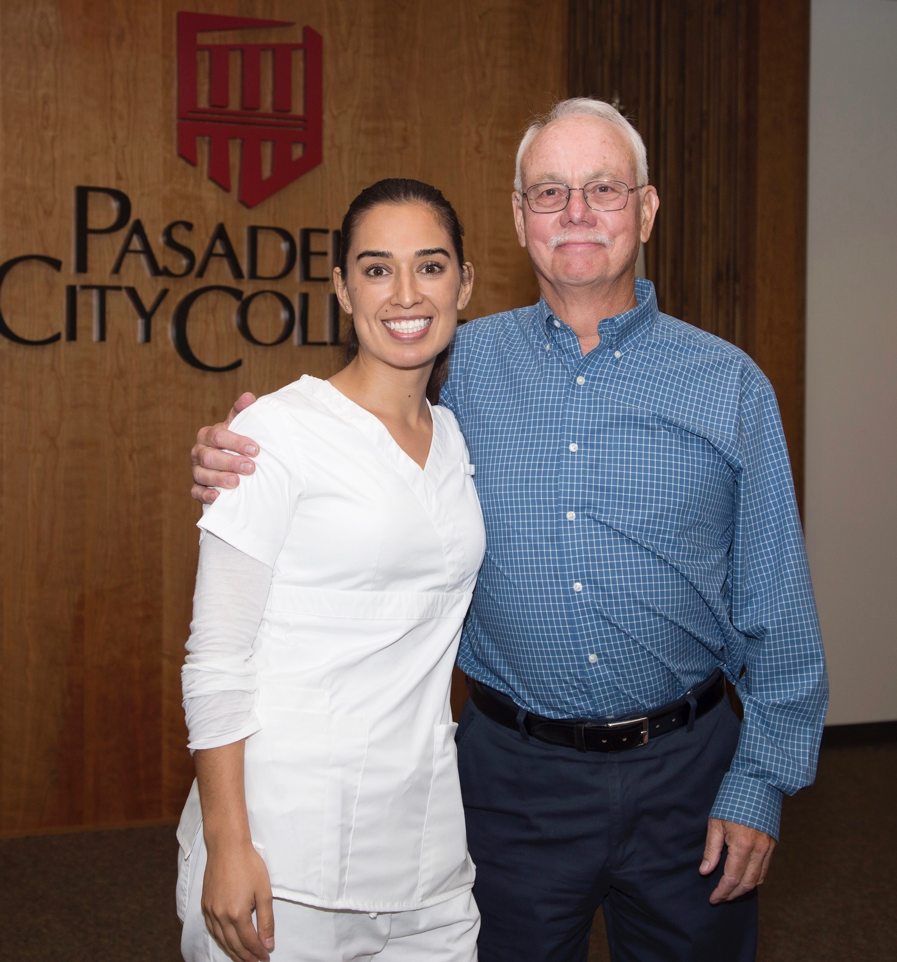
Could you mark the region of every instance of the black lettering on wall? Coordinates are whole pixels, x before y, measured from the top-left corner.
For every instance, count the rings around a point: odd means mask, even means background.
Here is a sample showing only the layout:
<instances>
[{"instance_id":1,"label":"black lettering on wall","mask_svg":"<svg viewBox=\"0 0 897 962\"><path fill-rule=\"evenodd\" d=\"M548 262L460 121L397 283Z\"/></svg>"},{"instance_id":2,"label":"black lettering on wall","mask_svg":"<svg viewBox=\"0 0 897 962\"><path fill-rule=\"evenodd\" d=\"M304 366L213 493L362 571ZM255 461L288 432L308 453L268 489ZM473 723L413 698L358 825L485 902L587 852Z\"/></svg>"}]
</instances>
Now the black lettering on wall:
<instances>
[{"instance_id":1,"label":"black lettering on wall","mask_svg":"<svg viewBox=\"0 0 897 962\"><path fill-rule=\"evenodd\" d=\"M38 261L49 266L56 272L60 271L62 264L60 260L42 255L23 255L8 260L0 266L0 289L10 270L18 264L30 260ZM61 336L60 331L43 339L28 339L14 332L9 326L0 312L0 334L12 341L19 344L36 346L49 344L60 340Z\"/></svg>"},{"instance_id":2,"label":"black lettering on wall","mask_svg":"<svg viewBox=\"0 0 897 962\"><path fill-rule=\"evenodd\" d=\"M236 280L245 278L237 256L224 224L218 223L213 232L206 250L203 255L196 273L196 278L202 278L212 257L222 258L226 261L232 277ZM222 246L220 251L214 250L218 245Z\"/></svg>"},{"instance_id":3,"label":"black lettering on wall","mask_svg":"<svg viewBox=\"0 0 897 962\"><path fill-rule=\"evenodd\" d=\"M144 228L140 219L136 219L132 222L110 274L115 275L119 274L123 260L129 254L141 256L150 276L161 276L161 271ZM131 247L131 243L135 238L138 242L138 247Z\"/></svg>"},{"instance_id":4,"label":"black lettering on wall","mask_svg":"<svg viewBox=\"0 0 897 962\"><path fill-rule=\"evenodd\" d=\"M175 272L166 266L162 266L162 274L167 277L183 277L188 275L193 271L196 261L194 252L188 247L173 238L173 232L175 228L182 227L188 232L192 231L194 224L187 221L179 220L169 224L162 230L162 241L163 245L181 255L184 261L183 271Z\"/></svg>"},{"instance_id":5,"label":"black lettering on wall","mask_svg":"<svg viewBox=\"0 0 897 962\"><path fill-rule=\"evenodd\" d=\"M297 296L297 320L295 328L294 344L301 346L308 344L308 329L309 295L307 292L300 292Z\"/></svg>"},{"instance_id":6,"label":"black lettering on wall","mask_svg":"<svg viewBox=\"0 0 897 962\"><path fill-rule=\"evenodd\" d=\"M276 346L287 340L292 332L295 324L295 313L292 303L284 294L271 290L263 290L254 293L243 300L240 304L237 311L237 327L241 335L251 343L262 346ZM264 295L270 295L277 299L281 307L280 315L283 325L281 333L275 340L268 342L259 340L252 334L249 324L249 313L250 307L255 300Z\"/></svg>"},{"instance_id":7,"label":"black lettering on wall","mask_svg":"<svg viewBox=\"0 0 897 962\"><path fill-rule=\"evenodd\" d=\"M151 343L151 321L158 308L168 293L168 288L161 289L152 303L148 308L144 303L134 287L124 287L125 293L137 312L138 318L138 334L137 339L138 343Z\"/></svg>"},{"instance_id":8,"label":"black lettering on wall","mask_svg":"<svg viewBox=\"0 0 897 962\"><path fill-rule=\"evenodd\" d=\"M71 284L66 286L65 315L65 341L76 341L77 337L77 295L78 289L77 285Z\"/></svg>"},{"instance_id":9,"label":"black lettering on wall","mask_svg":"<svg viewBox=\"0 0 897 962\"><path fill-rule=\"evenodd\" d=\"M330 345L335 345L339 343L339 311L340 311L338 299L335 293L328 294L327 315L327 343Z\"/></svg>"},{"instance_id":10,"label":"black lettering on wall","mask_svg":"<svg viewBox=\"0 0 897 962\"><path fill-rule=\"evenodd\" d=\"M218 285L211 285L193 291L180 301L175 309L171 324L171 337L177 352L181 358L193 367L203 371L218 372L233 370L242 364L242 360L238 359L230 364L218 367L204 364L193 352L189 344L187 336L187 328L190 311L196 301L201 297L212 292L219 291L227 294L238 302L242 300L242 291L235 288Z\"/></svg>"},{"instance_id":11,"label":"black lettering on wall","mask_svg":"<svg viewBox=\"0 0 897 962\"><path fill-rule=\"evenodd\" d=\"M309 341L309 294L305 292L300 292L297 297L297 318L295 331L294 344L301 346L332 346L339 343L339 305L336 295L332 293L328 295L325 322L325 341Z\"/></svg>"},{"instance_id":12,"label":"black lettering on wall","mask_svg":"<svg viewBox=\"0 0 897 962\"><path fill-rule=\"evenodd\" d=\"M312 273L312 258L327 258L327 251L311 250L312 234L325 235L329 233L327 229L309 228L302 228L299 233L300 239L300 280L305 281L321 281L325 282L330 280L329 274L324 276L317 276Z\"/></svg>"},{"instance_id":13,"label":"black lettering on wall","mask_svg":"<svg viewBox=\"0 0 897 962\"><path fill-rule=\"evenodd\" d=\"M102 285L79 285L79 291L94 291L94 342L102 342L106 341L107 301L107 291L122 291L122 286Z\"/></svg>"},{"instance_id":14,"label":"black lettering on wall","mask_svg":"<svg viewBox=\"0 0 897 962\"><path fill-rule=\"evenodd\" d=\"M267 226L249 226L247 234L247 275L249 280L279 280L287 276L295 266L297 258L297 248L295 240L290 232L282 228ZM277 273L268 275L258 274L258 252L259 234L264 231L275 233L281 240L281 248L284 258L281 268Z\"/></svg>"},{"instance_id":15,"label":"black lettering on wall","mask_svg":"<svg viewBox=\"0 0 897 962\"><path fill-rule=\"evenodd\" d=\"M76 186L75 191L75 273L86 273L88 269L88 238L90 234L105 234L117 232L129 222L131 213L131 204L127 195L121 191L112 188ZM112 199L115 210L115 217L110 225L103 227L89 227L88 220L89 197L91 193L104 194Z\"/></svg>"}]
</instances>

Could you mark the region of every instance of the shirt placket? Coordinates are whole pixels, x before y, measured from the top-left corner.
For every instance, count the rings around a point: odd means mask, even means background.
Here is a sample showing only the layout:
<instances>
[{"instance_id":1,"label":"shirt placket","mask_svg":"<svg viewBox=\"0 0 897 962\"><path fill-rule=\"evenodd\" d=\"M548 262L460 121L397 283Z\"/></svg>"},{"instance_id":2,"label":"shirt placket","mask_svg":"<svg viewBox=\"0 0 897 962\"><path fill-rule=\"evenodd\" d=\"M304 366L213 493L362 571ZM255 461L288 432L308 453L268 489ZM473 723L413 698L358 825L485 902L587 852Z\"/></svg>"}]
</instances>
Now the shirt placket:
<instances>
[{"instance_id":1,"label":"shirt placket","mask_svg":"<svg viewBox=\"0 0 897 962\"><path fill-rule=\"evenodd\" d=\"M603 344L582 356L576 335L553 317L548 322L554 329L548 339L556 361L561 369L562 390L557 482L554 507L554 528L562 596L567 598L568 623L572 634L581 643L575 648L576 672L587 689L594 688L599 677L604 684L614 684L601 653L601 641L589 627L594 621L589 612L595 601L590 572L594 570L586 557L589 541L584 527L591 522L598 490L588 475L596 469L596 450L590 450L592 426L596 418L596 388L620 353L613 350L613 334L602 335Z\"/></svg>"}]
</instances>

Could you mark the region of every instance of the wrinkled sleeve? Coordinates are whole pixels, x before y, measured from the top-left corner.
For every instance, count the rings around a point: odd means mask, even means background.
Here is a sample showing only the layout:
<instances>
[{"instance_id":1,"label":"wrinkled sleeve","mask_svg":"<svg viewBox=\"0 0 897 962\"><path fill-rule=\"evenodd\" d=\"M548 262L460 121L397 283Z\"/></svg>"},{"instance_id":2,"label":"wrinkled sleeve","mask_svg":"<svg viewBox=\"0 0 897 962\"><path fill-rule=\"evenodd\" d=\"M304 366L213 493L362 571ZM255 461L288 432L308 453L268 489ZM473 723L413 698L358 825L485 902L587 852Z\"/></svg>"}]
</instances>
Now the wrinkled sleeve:
<instances>
[{"instance_id":1,"label":"wrinkled sleeve","mask_svg":"<svg viewBox=\"0 0 897 962\"><path fill-rule=\"evenodd\" d=\"M260 446L254 474L242 478L237 489L221 489L215 503L206 506L198 525L202 530L193 619L181 681L191 750L219 747L249 736L259 728L254 709L256 681L252 652L266 602L276 561L289 532L304 485L300 462L293 445L287 418L272 398L262 398L235 418L231 427L254 438Z\"/></svg>"},{"instance_id":2,"label":"wrinkled sleeve","mask_svg":"<svg viewBox=\"0 0 897 962\"><path fill-rule=\"evenodd\" d=\"M813 782L828 696L828 682L814 598L780 416L771 384L763 377L744 393L740 414L740 469L737 481L735 524L729 564L729 582L732 624L744 640L743 673L740 665L728 665L744 708L744 720L736 754L719 790L711 816L747 825L778 837L782 798Z\"/></svg>"},{"instance_id":3,"label":"wrinkled sleeve","mask_svg":"<svg viewBox=\"0 0 897 962\"><path fill-rule=\"evenodd\" d=\"M253 645L263 614L272 578L271 568L212 535L204 534L201 539L192 620L185 664L182 670L183 701L188 729L190 750L216 748L248 737L260 728L254 708L256 685L252 655Z\"/></svg>"}]
</instances>

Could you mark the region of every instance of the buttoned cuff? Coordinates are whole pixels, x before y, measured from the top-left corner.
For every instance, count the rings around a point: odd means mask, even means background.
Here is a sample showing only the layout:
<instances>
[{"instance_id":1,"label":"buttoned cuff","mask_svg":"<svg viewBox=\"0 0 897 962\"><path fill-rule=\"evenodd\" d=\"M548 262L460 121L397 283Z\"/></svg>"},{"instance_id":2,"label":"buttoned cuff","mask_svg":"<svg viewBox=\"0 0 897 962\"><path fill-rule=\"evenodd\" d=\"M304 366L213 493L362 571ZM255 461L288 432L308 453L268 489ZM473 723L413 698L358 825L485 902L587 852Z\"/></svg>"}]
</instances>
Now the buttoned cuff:
<instances>
[{"instance_id":1,"label":"buttoned cuff","mask_svg":"<svg viewBox=\"0 0 897 962\"><path fill-rule=\"evenodd\" d=\"M729 772L724 778L709 817L732 821L765 832L777 840L779 836L782 801L783 795L778 789L755 777Z\"/></svg>"}]
</instances>

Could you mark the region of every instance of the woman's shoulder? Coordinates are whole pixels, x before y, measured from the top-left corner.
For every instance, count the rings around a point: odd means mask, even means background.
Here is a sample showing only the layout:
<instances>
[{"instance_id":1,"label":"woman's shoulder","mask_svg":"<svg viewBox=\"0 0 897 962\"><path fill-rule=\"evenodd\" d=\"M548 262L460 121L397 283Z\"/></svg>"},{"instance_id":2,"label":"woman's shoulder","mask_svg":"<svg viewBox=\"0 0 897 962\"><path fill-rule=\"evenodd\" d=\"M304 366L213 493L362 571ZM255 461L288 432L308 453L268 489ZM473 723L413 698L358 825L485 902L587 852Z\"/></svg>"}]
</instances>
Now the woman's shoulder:
<instances>
[{"instance_id":1,"label":"woman's shoulder","mask_svg":"<svg viewBox=\"0 0 897 962\"><path fill-rule=\"evenodd\" d=\"M308 418L333 418L335 413L327 402L326 382L309 375L303 375L301 378L282 387L276 391L262 396L252 405L239 414L232 424L232 429L237 430L239 425L248 421L270 421L285 420L300 424L305 423Z\"/></svg>"},{"instance_id":2,"label":"woman's shoulder","mask_svg":"<svg viewBox=\"0 0 897 962\"><path fill-rule=\"evenodd\" d=\"M465 465L469 460L469 455L465 439L454 413L446 407L436 405L431 408L434 420L438 421L441 429L440 433L443 437L446 455L451 462L459 460Z\"/></svg>"},{"instance_id":3,"label":"woman's shoulder","mask_svg":"<svg viewBox=\"0 0 897 962\"><path fill-rule=\"evenodd\" d=\"M294 411L319 411L326 413L330 410L327 401L329 383L311 375L302 375L300 378L259 399L266 402L283 413Z\"/></svg>"},{"instance_id":4,"label":"woman's shoulder","mask_svg":"<svg viewBox=\"0 0 897 962\"><path fill-rule=\"evenodd\" d=\"M438 419L447 431L463 437L458 421L454 414L448 407L438 404L431 408L433 417Z\"/></svg>"},{"instance_id":5,"label":"woman's shoulder","mask_svg":"<svg viewBox=\"0 0 897 962\"><path fill-rule=\"evenodd\" d=\"M338 430L340 419L327 402L326 382L305 374L298 380L260 398L234 418L229 429L256 441L262 449L280 448L301 450L307 455L313 452L317 443L331 443Z\"/></svg>"}]
</instances>

